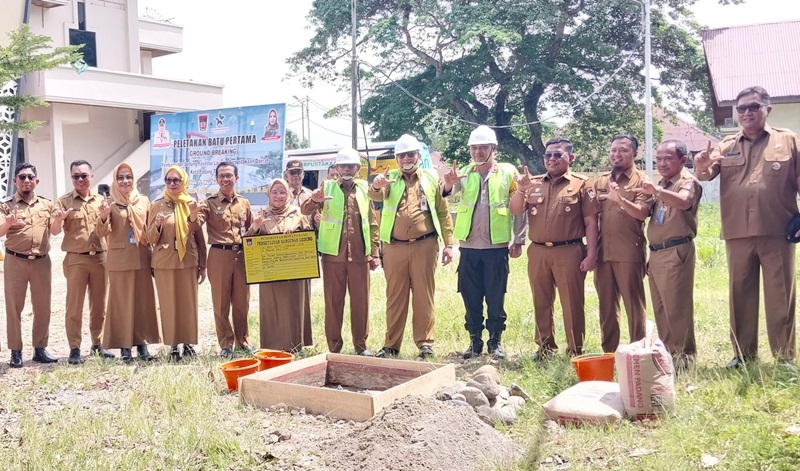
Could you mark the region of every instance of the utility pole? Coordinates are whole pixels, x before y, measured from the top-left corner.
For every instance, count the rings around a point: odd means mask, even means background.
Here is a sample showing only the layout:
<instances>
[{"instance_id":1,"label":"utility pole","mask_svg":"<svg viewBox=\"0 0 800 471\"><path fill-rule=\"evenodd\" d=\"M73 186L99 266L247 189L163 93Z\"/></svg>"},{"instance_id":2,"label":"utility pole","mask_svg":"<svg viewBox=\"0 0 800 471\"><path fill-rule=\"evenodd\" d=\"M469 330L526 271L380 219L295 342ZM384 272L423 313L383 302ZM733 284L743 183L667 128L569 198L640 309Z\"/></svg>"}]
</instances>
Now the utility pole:
<instances>
[{"instance_id":1,"label":"utility pole","mask_svg":"<svg viewBox=\"0 0 800 471\"><path fill-rule=\"evenodd\" d=\"M351 137L352 148L357 149L358 133L357 104L358 82L358 67L356 47L357 38L356 15L356 0L351 0L352 46L351 71Z\"/></svg>"},{"instance_id":2,"label":"utility pole","mask_svg":"<svg viewBox=\"0 0 800 471\"><path fill-rule=\"evenodd\" d=\"M653 149L654 145L653 138L653 118L651 96L652 95L651 84L651 0L643 0L644 10L645 51L645 141L646 163L646 172L648 176L652 178L653 170Z\"/></svg>"},{"instance_id":3,"label":"utility pole","mask_svg":"<svg viewBox=\"0 0 800 471\"><path fill-rule=\"evenodd\" d=\"M310 116L307 116L306 110L307 110L307 100L306 102L305 107L302 100L295 95L291 96L298 102L301 108L301 131L302 139L301 144L306 141L306 134L305 129L306 125L305 122L306 118L310 118ZM310 133L310 122L309 124L309 135Z\"/></svg>"},{"instance_id":4,"label":"utility pole","mask_svg":"<svg viewBox=\"0 0 800 471\"><path fill-rule=\"evenodd\" d=\"M306 96L305 107L306 111L306 115L308 122L307 126L308 128L308 147L311 148L311 137L310 128L311 122L310 117L309 98L307 94Z\"/></svg>"}]
</instances>

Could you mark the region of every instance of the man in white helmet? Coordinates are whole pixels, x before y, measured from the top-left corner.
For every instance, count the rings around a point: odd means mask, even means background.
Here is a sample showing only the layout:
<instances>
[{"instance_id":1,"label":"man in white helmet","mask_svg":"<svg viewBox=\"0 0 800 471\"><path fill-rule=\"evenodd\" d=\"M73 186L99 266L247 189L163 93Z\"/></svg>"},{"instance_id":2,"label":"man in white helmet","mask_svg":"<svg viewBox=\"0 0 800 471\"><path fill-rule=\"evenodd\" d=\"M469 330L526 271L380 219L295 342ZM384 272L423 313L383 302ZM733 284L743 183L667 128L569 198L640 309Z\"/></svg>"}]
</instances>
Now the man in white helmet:
<instances>
[{"instance_id":1,"label":"man in white helmet","mask_svg":"<svg viewBox=\"0 0 800 471\"><path fill-rule=\"evenodd\" d=\"M433 351L435 273L439 251L438 238L446 244L441 257L442 264L446 265L452 260L453 230L447 202L442 195L442 187L435 172L419 168L421 144L413 136L405 134L396 141L394 151L399 170L386 171L376 176L369 190L369 196L374 200L383 202L380 225L380 239L383 244L383 260L386 279L387 315L387 331L384 346L376 356L382 357L399 355L408 312L409 290L413 294L412 307L413 336L421 358L432 357Z\"/></svg>"},{"instance_id":2,"label":"man in white helmet","mask_svg":"<svg viewBox=\"0 0 800 471\"><path fill-rule=\"evenodd\" d=\"M339 353L343 346L342 331L345 297L348 290L350 294L351 330L354 348L357 355L372 356L366 345L369 328L369 301L370 271L380 266L378 228L373 206L368 194L368 182L356 178L360 170L361 160L358 152L351 148L343 148L337 153L335 166L340 178L325 180L320 188L313 191L310 198L304 201L301 208L302 213L308 215L321 212L318 240L318 249L321 254L325 305L325 332L329 351Z\"/></svg>"},{"instance_id":3,"label":"man in white helmet","mask_svg":"<svg viewBox=\"0 0 800 471\"><path fill-rule=\"evenodd\" d=\"M445 175L444 196L460 192L462 194L454 229L454 238L459 241L460 258L458 269L458 290L461 294L466 309L465 327L470 337L470 345L462 356L468 359L482 354L484 343L482 337L484 326L483 306L485 301L487 308L485 327L489 331L488 352L496 358L506 358L501 342L507 316L504 307L504 302L509 272L509 256L515 258L520 256L525 243L526 213L514 218L509 211L509 203L516 190L517 170L512 164L496 162L497 139L495 132L487 126L482 125L473 130L468 141L472 163L459 170L454 161L452 170Z\"/></svg>"}]
</instances>

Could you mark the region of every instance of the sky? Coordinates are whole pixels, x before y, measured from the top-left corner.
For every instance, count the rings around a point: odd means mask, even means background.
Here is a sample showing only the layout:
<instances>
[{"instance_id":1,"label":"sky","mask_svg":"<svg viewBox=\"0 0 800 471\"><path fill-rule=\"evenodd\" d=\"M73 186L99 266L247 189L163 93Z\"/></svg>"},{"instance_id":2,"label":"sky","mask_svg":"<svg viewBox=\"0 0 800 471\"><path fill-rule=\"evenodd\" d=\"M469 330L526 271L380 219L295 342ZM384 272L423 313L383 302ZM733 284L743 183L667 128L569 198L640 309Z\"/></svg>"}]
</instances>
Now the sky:
<instances>
[{"instance_id":1,"label":"sky","mask_svg":"<svg viewBox=\"0 0 800 471\"><path fill-rule=\"evenodd\" d=\"M232 107L276 103L287 103L287 126L302 137L301 124L305 124L312 148L350 146L350 117L324 119L325 111L343 104L349 104L349 93L340 91L329 85L318 84L312 89L304 89L297 80L286 76L291 71L285 61L290 55L306 46L313 33L306 18L313 0L229 0L224 8L219 0L139 0L140 16L148 6L183 27L183 52L153 59L153 73L158 76L224 85L223 99L225 107ZM699 0L692 8L699 22L711 28L800 19L800 0L748 0L742 5L719 6L718 0ZM295 96L305 102L307 96L310 122L301 120L301 106Z\"/></svg>"}]
</instances>

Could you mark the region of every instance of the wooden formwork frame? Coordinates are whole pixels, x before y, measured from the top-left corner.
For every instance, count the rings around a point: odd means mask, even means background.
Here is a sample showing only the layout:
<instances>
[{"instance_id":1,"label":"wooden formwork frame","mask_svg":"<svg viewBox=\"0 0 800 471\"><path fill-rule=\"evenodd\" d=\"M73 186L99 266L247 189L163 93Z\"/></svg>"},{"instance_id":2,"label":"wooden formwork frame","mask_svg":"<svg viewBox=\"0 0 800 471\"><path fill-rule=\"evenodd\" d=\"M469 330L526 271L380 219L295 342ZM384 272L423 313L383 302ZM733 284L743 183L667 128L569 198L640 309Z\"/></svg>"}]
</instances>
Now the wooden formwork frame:
<instances>
[{"instance_id":1,"label":"wooden formwork frame","mask_svg":"<svg viewBox=\"0 0 800 471\"><path fill-rule=\"evenodd\" d=\"M431 395L442 388L454 384L456 379L454 365L402 360L384 359L328 353L318 355L243 377L239 379L240 398L243 402L261 407L268 407L279 403L304 408L308 413L325 415L346 420L363 421L367 420L397 399L409 395ZM353 388L373 390L370 394L321 387L313 384L318 382L323 377L322 383L330 382Z\"/></svg>"}]
</instances>

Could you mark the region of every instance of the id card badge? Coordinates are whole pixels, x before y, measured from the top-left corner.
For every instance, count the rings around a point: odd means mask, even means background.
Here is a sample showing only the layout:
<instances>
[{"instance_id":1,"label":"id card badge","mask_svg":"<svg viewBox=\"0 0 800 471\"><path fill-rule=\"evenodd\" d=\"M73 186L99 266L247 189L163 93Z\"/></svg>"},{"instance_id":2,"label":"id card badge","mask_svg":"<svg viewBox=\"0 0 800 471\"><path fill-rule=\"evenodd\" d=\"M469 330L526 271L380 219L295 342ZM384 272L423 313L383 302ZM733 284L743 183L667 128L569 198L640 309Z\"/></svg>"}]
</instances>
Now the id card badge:
<instances>
[{"instance_id":1,"label":"id card badge","mask_svg":"<svg viewBox=\"0 0 800 471\"><path fill-rule=\"evenodd\" d=\"M657 225L663 225L668 208L666 206L662 205L656 210L656 212L654 216L654 223Z\"/></svg>"},{"instance_id":2,"label":"id card badge","mask_svg":"<svg viewBox=\"0 0 800 471\"><path fill-rule=\"evenodd\" d=\"M136 245L136 242L133 230L130 230L128 236L128 241L129 245Z\"/></svg>"},{"instance_id":3,"label":"id card badge","mask_svg":"<svg viewBox=\"0 0 800 471\"><path fill-rule=\"evenodd\" d=\"M421 188L421 184L420 186L420 210L424 212L428 212L429 210L427 199Z\"/></svg>"},{"instance_id":4,"label":"id card badge","mask_svg":"<svg viewBox=\"0 0 800 471\"><path fill-rule=\"evenodd\" d=\"M174 239L174 250L178 250L177 239Z\"/></svg>"}]
</instances>

